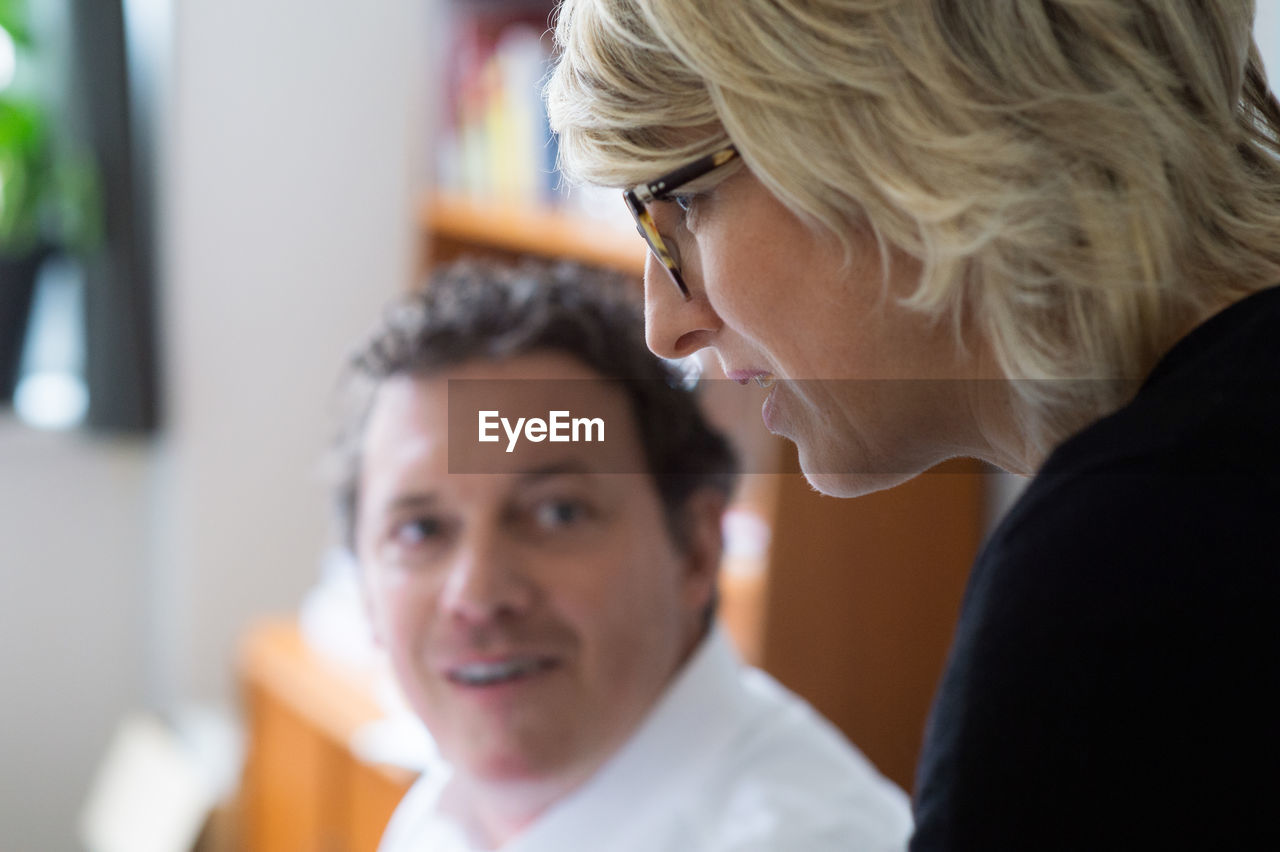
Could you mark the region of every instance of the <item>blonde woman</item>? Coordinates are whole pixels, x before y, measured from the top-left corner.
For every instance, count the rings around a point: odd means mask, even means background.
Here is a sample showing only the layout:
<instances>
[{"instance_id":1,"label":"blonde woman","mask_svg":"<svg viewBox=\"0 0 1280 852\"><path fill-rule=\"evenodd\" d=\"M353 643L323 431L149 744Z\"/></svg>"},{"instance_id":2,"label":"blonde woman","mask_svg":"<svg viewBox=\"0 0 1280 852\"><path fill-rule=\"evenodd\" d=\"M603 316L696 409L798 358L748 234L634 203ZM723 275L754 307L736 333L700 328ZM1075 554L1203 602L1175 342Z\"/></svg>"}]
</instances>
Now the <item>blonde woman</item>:
<instances>
[{"instance_id":1,"label":"blonde woman","mask_svg":"<svg viewBox=\"0 0 1280 852\"><path fill-rule=\"evenodd\" d=\"M1252 35L1253 3L1232 0L564 0L555 29L561 53L547 95L565 169L577 179L619 187L652 251L645 277L648 345L668 358L711 347L730 377L773 387L761 414L769 428L796 442L807 478L822 492L851 497L896 484L953 455L973 456L1034 478L977 559L917 777L915 849L1280 848L1280 824L1264 815L1280 794L1280 484L1280 110L1269 89Z\"/></svg>"}]
</instances>

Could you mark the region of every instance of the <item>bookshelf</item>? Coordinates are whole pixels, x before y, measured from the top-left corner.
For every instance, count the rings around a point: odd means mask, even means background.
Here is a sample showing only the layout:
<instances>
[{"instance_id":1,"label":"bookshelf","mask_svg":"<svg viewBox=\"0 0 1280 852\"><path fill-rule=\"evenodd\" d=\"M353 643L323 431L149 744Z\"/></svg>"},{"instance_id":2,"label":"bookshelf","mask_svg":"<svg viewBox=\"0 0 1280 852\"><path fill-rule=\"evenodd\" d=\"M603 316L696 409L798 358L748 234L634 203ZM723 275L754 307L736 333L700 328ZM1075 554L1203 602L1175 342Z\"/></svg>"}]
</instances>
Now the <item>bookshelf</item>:
<instances>
[{"instance_id":1,"label":"bookshelf","mask_svg":"<svg viewBox=\"0 0 1280 852\"><path fill-rule=\"evenodd\" d=\"M562 258L626 273L638 278L642 275L646 249L634 230L595 223L583 216L545 203L522 201L487 200L454 192L434 192L419 204L419 226L426 237L425 258L428 263L441 262L479 251L491 256L517 257L522 255Z\"/></svg>"},{"instance_id":2,"label":"bookshelf","mask_svg":"<svg viewBox=\"0 0 1280 852\"><path fill-rule=\"evenodd\" d=\"M736 517L757 522L765 531L767 545L753 552L727 552L722 572L721 617L746 658L804 696L839 727L892 779L909 791L929 704L944 664L969 568L980 543L984 521L984 477L977 463L952 462L891 491L854 500L840 500L815 494L800 473L794 448L764 431L753 389L713 381L704 399L710 418L732 436L749 470L735 502ZM505 188L457 173L468 139L482 152L501 152L503 174L510 174L511 147L521 135L500 135L515 122L493 118L494 106L519 100L465 80L486 76L484 50L497 51L504 40L500 3L481 6L467 0L450 3L463 58L444 77L454 89L448 96L437 188L420 201L418 213L424 267L464 256L564 258L623 272L640 281L645 257L644 243L624 219L564 205L554 190L557 181L508 180ZM512 2L510 24L527 35L530 21L549 14L553 3ZM536 139L526 163L544 162L552 141ZM477 92L487 92L483 103L467 102ZM541 76L525 72L510 77L525 80ZM513 184L527 187L523 194L509 191ZM478 171L473 160L462 171Z\"/></svg>"}]
</instances>

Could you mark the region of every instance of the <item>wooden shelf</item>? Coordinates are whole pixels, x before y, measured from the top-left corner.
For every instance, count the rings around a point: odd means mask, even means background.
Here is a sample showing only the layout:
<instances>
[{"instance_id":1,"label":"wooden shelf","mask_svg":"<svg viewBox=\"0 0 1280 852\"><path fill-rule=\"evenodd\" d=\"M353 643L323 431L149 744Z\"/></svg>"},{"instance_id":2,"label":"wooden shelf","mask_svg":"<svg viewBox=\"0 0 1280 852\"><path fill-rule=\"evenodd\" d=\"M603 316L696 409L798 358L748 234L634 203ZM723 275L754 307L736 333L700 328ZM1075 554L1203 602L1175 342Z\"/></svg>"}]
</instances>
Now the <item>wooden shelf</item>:
<instances>
[{"instance_id":1,"label":"wooden shelf","mask_svg":"<svg viewBox=\"0 0 1280 852\"><path fill-rule=\"evenodd\" d=\"M270 688L280 702L300 715L308 716L313 724L337 742L347 742L360 727L385 715L374 698L374 679L372 673L342 666L319 655L307 645L292 619L280 618L261 622L249 631L240 650L240 674L245 685Z\"/></svg>"},{"instance_id":2,"label":"wooden shelf","mask_svg":"<svg viewBox=\"0 0 1280 852\"><path fill-rule=\"evenodd\" d=\"M613 222L603 223L548 206L482 200L465 196L438 193L427 196L419 207L420 227L429 238L428 255L433 263L467 253L514 256L527 255L561 258L615 270L638 277L644 273L645 245L635 230L621 227Z\"/></svg>"},{"instance_id":3,"label":"wooden shelf","mask_svg":"<svg viewBox=\"0 0 1280 852\"><path fill-rule=\"evenodd\" d=\"M239 657L239 678L249 726L249 748L241 787L239 847L247 852L276 852L280 850L331 850L335 852L374 852L389 816L416 776L401 767L364 763L348 746L357 728L384 715L373 696L374 674L344 667L315 653L305 642L292 618L258 624L246 634Z\"/></svg>"}]
</instances>

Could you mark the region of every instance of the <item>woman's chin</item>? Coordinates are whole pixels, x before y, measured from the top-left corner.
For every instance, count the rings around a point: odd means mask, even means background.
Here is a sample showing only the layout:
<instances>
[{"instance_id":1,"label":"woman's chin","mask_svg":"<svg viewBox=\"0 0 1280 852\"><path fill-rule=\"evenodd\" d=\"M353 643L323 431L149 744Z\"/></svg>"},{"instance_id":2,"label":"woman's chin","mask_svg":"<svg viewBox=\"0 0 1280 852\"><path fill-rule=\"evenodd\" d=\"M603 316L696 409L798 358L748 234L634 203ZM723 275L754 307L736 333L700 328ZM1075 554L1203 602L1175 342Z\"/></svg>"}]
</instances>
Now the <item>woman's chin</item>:
<instances>
[{"instance_id":1,"label":"woman's chin","mask_svg":"<svg viewBox=\"0 0 1280 852\"><path fill-rule=\"evenodd\" d=\"M805 469L804 474L809 484L817 491L828 496L843 498L857 497L889 489L912 479L918 474L912 473L886 474L811 473Z\"/></svg>"},{"instance_id":2,"label":"woman's chin","mask_svg":"<svg viewBox=\"0 0 1280 852\"><path fill-rule=\"evenodd\" d=\"M798 444L800 467L809 485L819 492L829 496L845 498L862 496L891 488L915 477L919 470L892 471L878 470L876 465L854 459L835 459L809 452L803 444Z\"/></svg>"}]
</instances>

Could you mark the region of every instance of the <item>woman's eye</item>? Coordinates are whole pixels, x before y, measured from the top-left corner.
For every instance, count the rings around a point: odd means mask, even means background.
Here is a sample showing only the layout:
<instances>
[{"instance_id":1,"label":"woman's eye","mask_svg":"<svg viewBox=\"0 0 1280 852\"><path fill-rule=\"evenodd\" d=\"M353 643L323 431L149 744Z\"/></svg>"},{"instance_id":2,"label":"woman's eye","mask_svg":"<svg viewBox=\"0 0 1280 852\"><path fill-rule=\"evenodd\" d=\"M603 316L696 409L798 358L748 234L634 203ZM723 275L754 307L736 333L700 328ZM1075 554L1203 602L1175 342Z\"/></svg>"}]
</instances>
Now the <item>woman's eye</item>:
<instances>
[{"instance_id":1,"label":"woman's eye","mask_svg":"<svg viewBox=\"0 0 1280 852\"><path fill-rule=\"evenodd\" d=\"M696 199L696 195L675 195L671 198L680 208L684 212L689 212L693 204Z\"/></svg>"}]
</instances>

